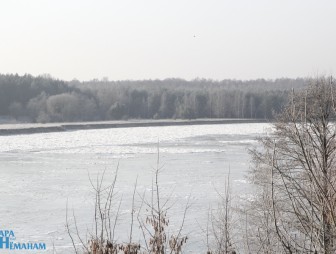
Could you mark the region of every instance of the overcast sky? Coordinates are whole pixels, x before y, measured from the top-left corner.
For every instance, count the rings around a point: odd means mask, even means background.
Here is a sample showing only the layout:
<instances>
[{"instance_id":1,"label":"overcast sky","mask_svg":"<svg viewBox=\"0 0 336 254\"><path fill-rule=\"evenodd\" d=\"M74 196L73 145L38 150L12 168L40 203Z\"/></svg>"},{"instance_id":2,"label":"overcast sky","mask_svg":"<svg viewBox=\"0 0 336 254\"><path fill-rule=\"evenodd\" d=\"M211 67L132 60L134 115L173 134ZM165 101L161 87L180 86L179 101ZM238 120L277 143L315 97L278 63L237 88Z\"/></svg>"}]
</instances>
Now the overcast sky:
<instances>
[{"instance_id":1,"label":"overcast sky","mask_svg":"<svg viewBox=\"0 0 336 254\"><path fill-rule=\"evenodd\" d=\"M69 80L75 79L84 80L107 77L111 80L138 79L162 79L170 77L178 77L188 79L200 78L223 79L245 79L313 76L317 74L336 74L336 1L332 0L204 0L117 0L0 0L0 73L29 73L35 75L50 73L53 77Z\"/></svg>"}]
</instances>

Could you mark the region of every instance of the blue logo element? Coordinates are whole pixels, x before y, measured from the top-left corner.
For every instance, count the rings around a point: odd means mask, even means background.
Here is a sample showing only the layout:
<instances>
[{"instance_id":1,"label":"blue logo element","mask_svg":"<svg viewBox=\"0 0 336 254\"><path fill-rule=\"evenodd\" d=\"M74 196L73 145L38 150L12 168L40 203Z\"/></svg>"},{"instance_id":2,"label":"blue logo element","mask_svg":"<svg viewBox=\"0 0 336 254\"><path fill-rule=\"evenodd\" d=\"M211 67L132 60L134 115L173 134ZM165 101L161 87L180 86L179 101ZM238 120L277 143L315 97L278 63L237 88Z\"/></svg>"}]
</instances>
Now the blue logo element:
<instances>
[{"instance_id":1,"label":"blue logo element","mask_svg":"<svg viewBox=\"0 0 336 254\"><path fill-rule=\"evenodd\" d=\"M13 230L0 230L0 251L1 249L14 250L46 250L46 244L42 242L34 243L27 242L29 243L16 242L16 238L14 234Z\"/></svg>"}]
</instances>

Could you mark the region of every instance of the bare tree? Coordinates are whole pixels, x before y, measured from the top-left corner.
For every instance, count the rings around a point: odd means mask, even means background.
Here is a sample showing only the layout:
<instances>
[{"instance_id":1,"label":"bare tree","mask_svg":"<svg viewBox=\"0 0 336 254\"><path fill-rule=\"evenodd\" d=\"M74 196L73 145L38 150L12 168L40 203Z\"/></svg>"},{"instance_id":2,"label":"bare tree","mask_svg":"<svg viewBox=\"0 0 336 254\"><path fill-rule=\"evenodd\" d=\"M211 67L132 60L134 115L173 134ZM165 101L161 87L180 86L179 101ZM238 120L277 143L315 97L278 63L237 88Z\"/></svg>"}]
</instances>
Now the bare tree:
<instances>
[{"instance_id":1,"label":"bare tree","mask_svg":"<svg viewBox=\"0 0 336 254\"><path fill-rule=\"evenodd\" d=\"M297 93L293 92L288 104L276 118L273 135L260 139L263 148L252 150L254 165L252 172L252 179L258 188L256 197L251 203L249 216L252 227L249 241L254 243L254 251L265 253L336 253L336 177L335 152L336 148L335 139L335 100L336 88L332 78L320 77L312 80L309 89Z\"/></svg>"}]
</instances>

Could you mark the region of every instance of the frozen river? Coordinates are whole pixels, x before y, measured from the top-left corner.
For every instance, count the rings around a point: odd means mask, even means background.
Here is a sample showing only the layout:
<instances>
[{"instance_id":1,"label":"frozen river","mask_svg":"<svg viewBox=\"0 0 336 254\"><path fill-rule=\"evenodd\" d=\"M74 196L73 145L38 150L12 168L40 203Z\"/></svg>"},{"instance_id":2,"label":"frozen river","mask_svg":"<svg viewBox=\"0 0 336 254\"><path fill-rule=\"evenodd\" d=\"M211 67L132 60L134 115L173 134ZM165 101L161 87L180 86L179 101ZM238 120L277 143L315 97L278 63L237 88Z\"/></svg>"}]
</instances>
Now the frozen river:
<instances>
[{"instance_id":1,"label":"frozen river","mask_svg":"<svg viewBox=\"0 0 336 254\"><path fill-rule=\"evenodd\" d=\"M0 216L0 224L3 230L8 229L15 231L16 241L25 242L45 242L48 250L36 253L58 253L72 253L71 244L65 228L65 215L67 199L70 211L74 210L79 227L83 234L91 230L93 224L94 194L88 177L94 178L106 170L105 182L111 182L119 162L116 203L122 198L121 215L116 229L120 241L128 240L132 192L135 181L138 176L138 193L150 192L154 168L156 164L158 141L160 148L160 164L164 167L159 177L163 198L172 194L170 201L175 204L168 214L173 229L179 225L189 194L191 206L187 214L184 231L189 237L187 248L194 251L205 247L203 229L206 224L209 207L217 207L218 193L224 189L224 182L230 169L233 196L237 201L241 197L248 195L251 190L244 178L249 168L249 157L247 149L257 144L255 139L270 131L270 125L263 123L252 123L248 124L235 124L153 127L123 128L95 130L82 130L57 133L46 133L26 135L0 136L0 193L1 197ZM136 206L141 201L136 195ZM135 240L141 236L134 235Z\"/></svg>"}]
</instances>

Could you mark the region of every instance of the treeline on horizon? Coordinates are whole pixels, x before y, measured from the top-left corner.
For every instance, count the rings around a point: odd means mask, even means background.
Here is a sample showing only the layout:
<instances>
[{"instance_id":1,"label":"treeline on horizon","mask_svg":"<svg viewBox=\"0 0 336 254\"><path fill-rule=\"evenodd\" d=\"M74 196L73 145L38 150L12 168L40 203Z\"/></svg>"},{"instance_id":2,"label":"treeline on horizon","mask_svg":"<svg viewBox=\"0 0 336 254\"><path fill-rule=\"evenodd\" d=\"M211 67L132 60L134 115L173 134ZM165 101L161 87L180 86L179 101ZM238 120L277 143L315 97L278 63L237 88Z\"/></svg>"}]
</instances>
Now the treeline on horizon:
<instances>
[{"instance_id":1,"label":"treeline on horizon","mask_svg":"<svg viewBox=\"0 0 336 254\"><path fill-rule=\"evenodd\" d=\"M40 76L9 74L0 74L0 117L13 118L19 121L44 123L51 122L92 121L138 119L184 119L207 118L238 118L271 119L274 112L279 112L285 103L292 88L299 89L307 85L308 80L303 78L293 79L281 78L283 79L269 80L261 79L248 81L230 80L217 81L204 79L197 79L190 81L174 78L162 80L122 81L95 80L82 82L75 80L69 82L55 79L47 75Z\"/></svg>"}]
</instances>

